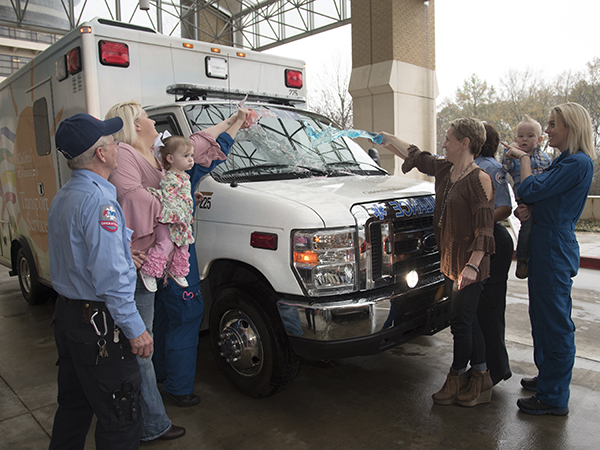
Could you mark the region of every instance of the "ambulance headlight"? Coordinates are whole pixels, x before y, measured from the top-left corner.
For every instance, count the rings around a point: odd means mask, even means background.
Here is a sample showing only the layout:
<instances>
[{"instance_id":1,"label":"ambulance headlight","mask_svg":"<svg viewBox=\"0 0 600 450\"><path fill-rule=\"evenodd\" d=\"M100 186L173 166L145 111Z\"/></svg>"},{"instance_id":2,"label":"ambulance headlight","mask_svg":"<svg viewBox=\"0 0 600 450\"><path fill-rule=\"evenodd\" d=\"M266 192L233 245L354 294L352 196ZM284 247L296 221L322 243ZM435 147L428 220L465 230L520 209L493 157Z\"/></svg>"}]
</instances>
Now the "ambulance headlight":
<instances>
[{"instance_id":1,"label":"ambulance headlight","mask_svg":"<svg viewBox=\"0 0 600 450\"><path fill-rule=\"evenodd\" d=\"M312 230L298 230L292 233L292 265L297 276L309 296L321 296L345 293L356 290L356 244L357 236L355 228L342 228L340 229Z\"/></svg>"},{"instance_id":2,"label":"ambulance headlight","mask_svg":"<svg viewBox=\"0 0 600 450\"><path fill-rule=\"evenodd\" d=\"M419 281L419 276L416 270L412 270L407 274L406 279L407 287L412 288L416 287Z\"/></svg>"}]
</instances>

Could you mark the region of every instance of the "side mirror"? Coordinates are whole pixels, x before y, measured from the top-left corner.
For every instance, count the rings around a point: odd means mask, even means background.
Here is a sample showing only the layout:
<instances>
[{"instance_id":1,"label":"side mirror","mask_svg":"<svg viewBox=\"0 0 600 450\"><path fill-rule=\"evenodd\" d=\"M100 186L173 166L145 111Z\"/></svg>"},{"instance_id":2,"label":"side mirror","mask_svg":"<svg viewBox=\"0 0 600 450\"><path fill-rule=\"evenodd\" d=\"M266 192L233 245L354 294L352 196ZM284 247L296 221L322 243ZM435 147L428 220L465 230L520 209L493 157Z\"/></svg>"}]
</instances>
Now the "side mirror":
<instances>
[{"instance_id":1,"label":"side mirror","mask_svg":"<svg viewBox=\"0 0 600 450\"><path fill-rule=\"evenodd\" d=\"M369 148L368 150L368 154L375 162L378 166L381 166L380 157L377 149L373 148Z\"/></svg>"}]
</instances>

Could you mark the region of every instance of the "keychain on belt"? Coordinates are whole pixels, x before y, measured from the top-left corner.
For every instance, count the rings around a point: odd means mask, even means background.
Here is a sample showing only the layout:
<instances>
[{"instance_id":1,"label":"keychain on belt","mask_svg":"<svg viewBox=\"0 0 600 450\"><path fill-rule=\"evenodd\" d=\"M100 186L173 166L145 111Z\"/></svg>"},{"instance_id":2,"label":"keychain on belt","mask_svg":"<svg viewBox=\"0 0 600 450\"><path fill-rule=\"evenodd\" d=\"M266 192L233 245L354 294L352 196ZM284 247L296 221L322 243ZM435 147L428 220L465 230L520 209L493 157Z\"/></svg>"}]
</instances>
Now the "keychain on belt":
<instances>
[{"instance_id":1,"label":"keychain on belt","mask_svg":"<svg viewBox=\"0 0 600 450\"><path fill-rule=\"evenodd\" d=\"M99 311L95 311L90 318L90 322L94 328L96 334L101 338L96 342L99 348L99 352L96 358L96 365L98 364L99 358L105 358L109 356L106 348L106 344L105 336L107 335L108 329L107 325L106 312L104 311L101 312L103 319L104 332L103 330L102 334L99 329L94 320L95 316L99 314Z\"/></svg>"}]
</instances>

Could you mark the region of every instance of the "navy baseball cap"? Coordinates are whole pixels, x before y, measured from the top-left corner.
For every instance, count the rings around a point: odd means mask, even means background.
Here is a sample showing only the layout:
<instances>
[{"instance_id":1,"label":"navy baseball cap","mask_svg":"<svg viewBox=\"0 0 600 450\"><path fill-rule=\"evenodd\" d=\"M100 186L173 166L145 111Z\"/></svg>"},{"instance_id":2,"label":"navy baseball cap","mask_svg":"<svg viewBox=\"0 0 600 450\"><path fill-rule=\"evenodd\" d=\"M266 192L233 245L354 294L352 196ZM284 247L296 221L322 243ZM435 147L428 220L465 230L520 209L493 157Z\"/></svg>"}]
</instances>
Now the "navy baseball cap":
<instances>
[{"instance_id":1,"label":"navy baseball cap","mask_svg":"<svg viewBox=\"0 0 600 450\"><path fill-rule=\"evenodd\" d=\"M123 126L123 122L120 117L116 117L103 121L85 113L80 113L66 119L60 123L55 136L55 141L57 149L68 159L73 159L92 147L102 136L109 136L121 130Z\"/></svg>"}]
</instances>

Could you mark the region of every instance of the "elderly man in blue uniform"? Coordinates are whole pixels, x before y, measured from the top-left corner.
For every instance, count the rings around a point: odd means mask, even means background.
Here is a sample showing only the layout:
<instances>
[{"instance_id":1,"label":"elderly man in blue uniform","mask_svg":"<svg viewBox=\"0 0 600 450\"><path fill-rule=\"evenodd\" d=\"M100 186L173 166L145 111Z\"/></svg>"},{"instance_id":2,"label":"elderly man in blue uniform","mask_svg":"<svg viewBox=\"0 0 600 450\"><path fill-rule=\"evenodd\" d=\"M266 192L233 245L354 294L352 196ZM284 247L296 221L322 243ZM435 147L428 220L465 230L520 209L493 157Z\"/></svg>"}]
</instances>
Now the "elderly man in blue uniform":
<instances>
[{"instance_id":1,"label":"elderly man in blue uniform","mask_svg":"<svg viewBox=\"0 0 600 450\"><path fill-rule=\"evenodd\" d=\"M149 358L153 349L153 342L136 308L133 298L136 272L129 246L130 231L126 228L123 213L117 201L115 187L106 180L117 165L117 143L111 135L123 128L120 117L101 122L88 114L78 114L63 121L56 132L56 146L66 158L73 172L71 178L60 190L52 202L49 213L49 249L51 277L54 289L59 293L54 319L56 344L58 351L58 405L53 427L50 449L83 448L93 415L98 419L95 433L96 449L134 449L139 447L141 431L139 409L141 376L135 355Z\"/></svg>"}]
</instances>

